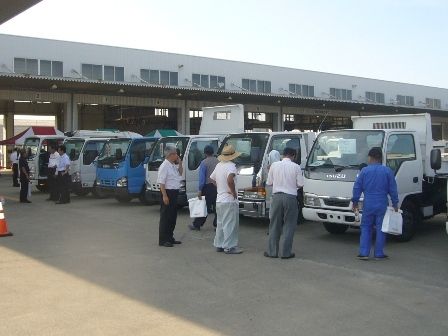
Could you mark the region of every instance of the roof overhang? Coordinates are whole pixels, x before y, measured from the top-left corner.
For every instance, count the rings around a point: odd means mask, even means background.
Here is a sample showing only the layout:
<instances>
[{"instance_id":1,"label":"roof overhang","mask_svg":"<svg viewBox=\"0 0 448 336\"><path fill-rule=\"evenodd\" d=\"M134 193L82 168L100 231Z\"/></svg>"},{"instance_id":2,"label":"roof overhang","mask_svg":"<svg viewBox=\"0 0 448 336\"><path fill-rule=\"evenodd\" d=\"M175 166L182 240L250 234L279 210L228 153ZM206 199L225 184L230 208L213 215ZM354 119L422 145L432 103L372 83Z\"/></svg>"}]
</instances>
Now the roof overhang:
<instances>
[{"instance_id":1,"label":"roof overhang","mask_svg":"<svg viewBox=\"0 0 448 336\"><path fill-rule=\"evenodd\" d=\"M410 106L403 106L388 104L380 104L354 100L346 101L327 98L274 94L267 94L244 91L207 89L198 87L153 85L145 83L131 82L112 82L65 77L63 78L55 77L35 76L11 73L0 73L0 89L13 90L27 90L49 92L118 96L147 97L165 99L192 100L199 101L235 103L318 109L368 112L377 114L388 113L420 113L427 112L433 115L446 116L448 111Z\"/></svg>"},{"instance_id":2,"label":"roof overhang","mask_svg":"<svg viewBox=\"0 0 448 336\"><path fill-rule=\"evenodd\" d=\"M43 0L14 0L12 1L2 1L0 8L0 24L2 24L7 21L33 6L42 1Z\"/></svg>"}]
</instances>

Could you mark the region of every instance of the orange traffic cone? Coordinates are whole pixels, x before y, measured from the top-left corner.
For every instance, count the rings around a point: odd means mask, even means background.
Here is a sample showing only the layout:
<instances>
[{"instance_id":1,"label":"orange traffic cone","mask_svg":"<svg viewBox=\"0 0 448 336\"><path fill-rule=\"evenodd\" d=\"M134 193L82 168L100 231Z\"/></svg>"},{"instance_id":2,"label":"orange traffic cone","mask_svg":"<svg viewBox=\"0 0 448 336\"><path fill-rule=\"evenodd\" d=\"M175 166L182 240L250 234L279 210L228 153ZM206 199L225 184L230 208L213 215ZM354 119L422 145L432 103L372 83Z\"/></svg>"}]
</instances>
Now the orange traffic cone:
<instances>
[{"instance_id":1,"label":"orange traffic cone","mask_svg":"<svg viewBox=\"0 0 448 336\"><path fill-rule=\"evenodd\" d=\"M0 202L0 237L10 236L14 235L12 233L8 231L7 225L3 208L3 205L1 201Z\"/></svg>"}]
</instances>

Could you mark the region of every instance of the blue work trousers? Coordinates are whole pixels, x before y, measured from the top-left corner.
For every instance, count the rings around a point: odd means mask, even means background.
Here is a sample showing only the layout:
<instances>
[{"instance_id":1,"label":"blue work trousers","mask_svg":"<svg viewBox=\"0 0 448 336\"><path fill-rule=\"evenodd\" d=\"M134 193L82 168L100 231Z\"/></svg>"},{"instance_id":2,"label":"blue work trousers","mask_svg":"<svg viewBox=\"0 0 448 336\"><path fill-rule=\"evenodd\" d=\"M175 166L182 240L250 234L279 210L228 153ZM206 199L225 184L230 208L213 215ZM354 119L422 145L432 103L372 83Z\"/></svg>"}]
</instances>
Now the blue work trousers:
<instances>
[{"instance_id":1,"label":"blue work trousers","mask_svg":"<svg viewBox=\"0 0 448 336\"><path fill-rule=\"evenodd\" d=\"M372 236L373 228L376 227L376 238L374 250L374 257L380 257L384 256L384 248L386 240L386 234L381 231L383 219L386 211L386 209L382 209L375 212L366 212L362 214L361 226L360 247L359 254L362 256L369 256L371 248L372 240Z\"/></svg>"}]
</instances>

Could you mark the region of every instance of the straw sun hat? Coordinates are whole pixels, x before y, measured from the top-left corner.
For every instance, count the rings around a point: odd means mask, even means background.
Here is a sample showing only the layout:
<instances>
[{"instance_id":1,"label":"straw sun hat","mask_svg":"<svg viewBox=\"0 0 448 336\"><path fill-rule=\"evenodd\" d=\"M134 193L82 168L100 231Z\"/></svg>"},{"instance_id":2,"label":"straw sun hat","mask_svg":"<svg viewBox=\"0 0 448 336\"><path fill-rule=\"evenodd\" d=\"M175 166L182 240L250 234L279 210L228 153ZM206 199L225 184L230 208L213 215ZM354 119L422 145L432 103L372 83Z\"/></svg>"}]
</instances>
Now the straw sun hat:
<instances>
[{"instance_id":1,"label":"straw sun hat","mask_svg":"<svg viewBox=\"0 0 448 336\"><path fill-rule=\"evenodd\" d=\"M240 152L236 152L233 146L231 145L226 145L223 149L221 153L222 154L218 156L218 160L221 161L225 162L230 161L240 156L241 154Z\"/></svg>"}]
</instances>

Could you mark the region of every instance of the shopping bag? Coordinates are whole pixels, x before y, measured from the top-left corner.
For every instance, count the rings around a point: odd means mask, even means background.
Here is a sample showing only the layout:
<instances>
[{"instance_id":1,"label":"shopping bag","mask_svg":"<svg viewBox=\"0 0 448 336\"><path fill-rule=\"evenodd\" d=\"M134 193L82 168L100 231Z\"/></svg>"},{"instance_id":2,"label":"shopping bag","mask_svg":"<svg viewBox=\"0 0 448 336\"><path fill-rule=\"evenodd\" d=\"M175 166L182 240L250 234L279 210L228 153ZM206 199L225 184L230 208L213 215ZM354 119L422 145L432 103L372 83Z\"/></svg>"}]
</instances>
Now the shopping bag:
<instances>
[{"instance_id":1,"label":"shopping bag","mask_svg":"<svg viewBox=\"0 0 448 336\"><path fill-rule=\"evenodd\" d=\"M394 208L390 207L388 207L385 214L382 225L382 232L393 235L401 235L402 233L402 223L403 225L402 211L395 212Z\"/></svg>"},{"instance_id":2,"label":"shopping bag","mask_svg":"<svg viewBox=\"0 0 448 336\"><path fill-rule=\"evenodd\" d=\"M188 200L189 204L190 216L192 218L206 217L207 215L207 209L206 202L204 197L202 197L202 199L197 198L193 198Z\"/></svg>"},{"instance_id":3,"label":"shopping bag","mask_svg":"<svg viewBox=\"0 0 448 336\"><path fill-rule=\"evenodd\" d=\"M28 187L27 197L28 199L31 198L32 190L32 186L31 182L29 182Z\"/></svg>"}]
</instances>

